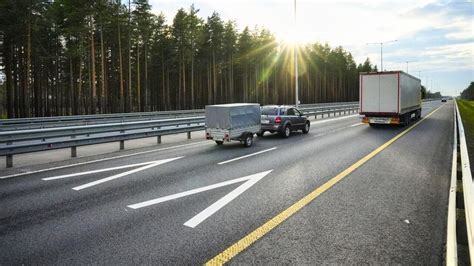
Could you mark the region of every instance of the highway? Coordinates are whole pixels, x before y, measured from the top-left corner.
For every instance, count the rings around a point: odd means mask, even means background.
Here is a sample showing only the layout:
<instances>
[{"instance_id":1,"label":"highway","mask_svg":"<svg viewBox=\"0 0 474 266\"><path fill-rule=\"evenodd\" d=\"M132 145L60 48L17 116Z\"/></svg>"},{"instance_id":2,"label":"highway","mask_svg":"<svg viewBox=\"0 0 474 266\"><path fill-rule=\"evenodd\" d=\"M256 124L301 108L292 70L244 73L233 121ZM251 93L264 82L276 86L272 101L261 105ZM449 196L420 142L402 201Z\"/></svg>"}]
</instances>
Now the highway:
<instances>
[{"instance_id":1,"label":"highway","mask_svg":"<svg viewBox=\"0 0 474 266\"><path fill-rule=\"evenodd\" d=\"M0 264L202 264L211 260L236 264L356 264L361 263L382 264L442 264L445 245L447 208L452 156L453 103L434 101L423 104L422 120L412 122L412 128L388 126L371 127L361 123L358 115L312 121L310 134L294 133L288 140L272 134L257 139L252 147L244 148L236 141L219 147L213 142L197 138L183 143L157 146L142 152L125 152L120 157L115 153L93 162L48 170L48 163L39 167L45 171L22 174L17 168L17 176L0 180ZM302 199L301 204L292 205Z\"/></svg>"}]
</instances>

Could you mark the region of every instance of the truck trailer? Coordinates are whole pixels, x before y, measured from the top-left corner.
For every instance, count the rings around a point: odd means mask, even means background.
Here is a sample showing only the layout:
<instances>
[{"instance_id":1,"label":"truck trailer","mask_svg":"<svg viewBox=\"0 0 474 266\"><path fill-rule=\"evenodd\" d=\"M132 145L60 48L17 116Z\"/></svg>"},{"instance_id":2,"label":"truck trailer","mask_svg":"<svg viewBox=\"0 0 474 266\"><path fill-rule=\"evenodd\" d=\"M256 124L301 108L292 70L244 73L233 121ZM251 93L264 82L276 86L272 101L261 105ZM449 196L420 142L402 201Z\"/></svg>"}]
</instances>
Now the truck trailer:
<instances>
[{"instance_id":1,"label":"truck trailer","mask_svg":"<svg viewBox=\"0 0 474 266\"><path fill-rule=\"evenodd\" d=\"M207 105L205 109L205 129L206 139L215 141L218 145L222 145L225 142L229 142L232 140L240 141L245 147L250 147L253 143L253 138L254 134L259 133L261 129L261 112L259 104L247 103L235 103L231 104Z\"/></svg>"},{"instance_id":2,"label":"truck trailer","mask_svg":"<svg viewBox=\"0 0 474 266\"><path fill-rule=\"evenodd\" d=\"M421 80L402 71L386 71L382 72L360 73L360 91L359 95L360 99L360 115L362 115L362 122L372 125L379 124L398 124L408 125L413 117L416 119L421 117L421 92L420 88Z\"/></svg>"}]
</instances>

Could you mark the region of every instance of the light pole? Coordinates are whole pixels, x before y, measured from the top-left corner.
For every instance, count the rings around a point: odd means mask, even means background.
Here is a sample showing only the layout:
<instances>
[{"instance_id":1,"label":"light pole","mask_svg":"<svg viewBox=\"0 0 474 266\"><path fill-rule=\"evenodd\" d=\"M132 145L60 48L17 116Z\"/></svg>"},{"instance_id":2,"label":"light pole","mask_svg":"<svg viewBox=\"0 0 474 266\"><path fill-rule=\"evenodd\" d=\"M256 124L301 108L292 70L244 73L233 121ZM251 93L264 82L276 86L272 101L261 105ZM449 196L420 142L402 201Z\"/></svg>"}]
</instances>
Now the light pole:
<instances>
[{"instance_id":1,"label":"light pole","mask_svg":"<svg viewBox=\"0 0 474 266\"><path fill-rule=\"evenodd\" d=\"M298 80L298 56L296 40L295 38L293 45L295 62L295 99L296 103L295 104L297 108L299 104L299 98L298 93L299 95ZM294 30L296 35L297 29L296 31L297 26L296 11L296 0L294 0L294 17L295 28Z\"/></svg>"},{"instance_id":2,"label":"light pole","mask_svg":"<svg viewBox=\"0 0 474 266\"><path fill-rule=\"evenodd\" d=\"M368 43L365 45L376 44L380 44L381 62L381 66L380 71L383 72L383 44L392 43L392 42L396 42L399 40L392 40L390 41L382 42Z\"/></svg>"},{"instance_id":3,"label":"light pole","mask_svg":"<svg viewBox=\"0 0 474 266\"><path fill-rule=\"evenodd\" d=\"M408 63L416 62L418 61L406 61L406 71L408 74ZM419 70L419 72L420 72L420 71Z\"/></svg>"}]
</instances>

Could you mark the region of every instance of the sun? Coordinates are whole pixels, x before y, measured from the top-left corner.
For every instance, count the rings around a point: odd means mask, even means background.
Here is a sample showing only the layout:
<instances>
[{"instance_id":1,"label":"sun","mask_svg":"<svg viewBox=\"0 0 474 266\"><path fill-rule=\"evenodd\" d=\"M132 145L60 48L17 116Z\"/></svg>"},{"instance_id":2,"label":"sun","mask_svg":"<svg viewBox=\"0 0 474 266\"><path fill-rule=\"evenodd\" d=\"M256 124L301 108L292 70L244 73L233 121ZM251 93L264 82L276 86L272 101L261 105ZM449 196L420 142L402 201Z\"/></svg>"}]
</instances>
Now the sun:
<instances>
[{"instance_id":1,"label":"sun","mask_svg":"<svg viewBox=\"0 0 474 266\"><path fill-rule=\"evenodd\" d=\"M307 36L303 31L297 30L289 30L291 31L277 33L277 37L282 41L287 44L294 46L295 45L300 46L306 44L310 41Z\"/></svg>"}]
</instances>

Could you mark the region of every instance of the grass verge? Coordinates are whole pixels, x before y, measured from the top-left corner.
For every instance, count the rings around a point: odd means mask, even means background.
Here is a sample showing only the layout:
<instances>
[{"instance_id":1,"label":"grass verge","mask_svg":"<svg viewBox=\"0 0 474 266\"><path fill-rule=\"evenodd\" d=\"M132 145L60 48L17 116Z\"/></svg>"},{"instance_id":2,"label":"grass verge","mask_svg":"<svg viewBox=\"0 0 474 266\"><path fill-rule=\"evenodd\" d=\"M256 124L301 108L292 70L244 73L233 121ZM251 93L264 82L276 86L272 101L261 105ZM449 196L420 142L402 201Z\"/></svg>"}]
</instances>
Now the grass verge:
<instances>
[{"instance_id":1,"label":"grass verge","mask_svg":"<svg viewBox=\"0 0 474 266\"><path fill-rule=\"evenodd\" d=\"M458 100L457 101L457 102L463 123L467 145L469 155L469 159L471 163L471 169L474 161L474 101ZM471 171L473 170L472 168Z\"/></svg>"}]
</instances>

